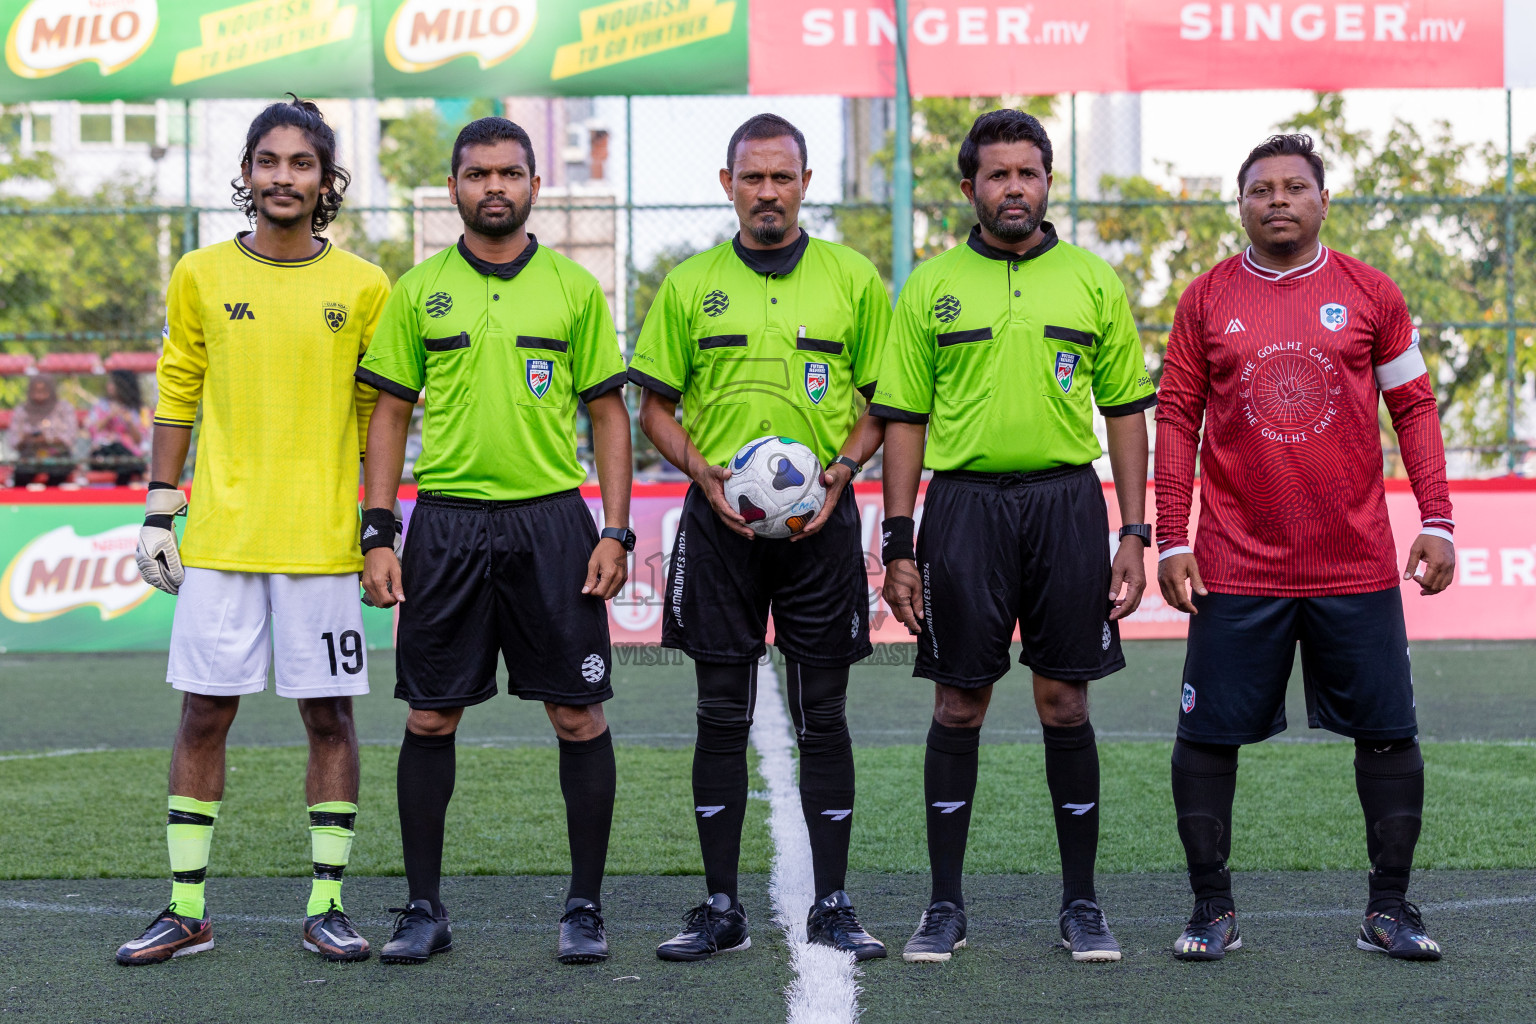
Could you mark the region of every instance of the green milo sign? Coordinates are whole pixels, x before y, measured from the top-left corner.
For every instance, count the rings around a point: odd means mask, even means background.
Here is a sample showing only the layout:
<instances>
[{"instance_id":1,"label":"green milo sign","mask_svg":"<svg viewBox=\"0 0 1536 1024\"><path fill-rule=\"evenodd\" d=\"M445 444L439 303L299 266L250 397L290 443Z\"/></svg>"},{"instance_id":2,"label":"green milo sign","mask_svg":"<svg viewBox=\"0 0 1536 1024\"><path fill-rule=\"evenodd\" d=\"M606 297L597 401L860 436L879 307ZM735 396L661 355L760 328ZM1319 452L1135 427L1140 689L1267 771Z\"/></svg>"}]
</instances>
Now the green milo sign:
<instances>
[{"instance_id":1,"label":"green milo sign","mask_svg":"<svg viewBox=\"0 0 1536 1024\"><path fill-rule=\"evenodd\" d=\"M134 556L142 513L137 503L90 504L86 503L34 504L0 504L0 653L26 651L69 651L164 650L168 644L176 598L149 587L140 580ZM392 646L392 615L388 612L364 608L365 627L370 647Z\"/></svg>"}]
</instances>

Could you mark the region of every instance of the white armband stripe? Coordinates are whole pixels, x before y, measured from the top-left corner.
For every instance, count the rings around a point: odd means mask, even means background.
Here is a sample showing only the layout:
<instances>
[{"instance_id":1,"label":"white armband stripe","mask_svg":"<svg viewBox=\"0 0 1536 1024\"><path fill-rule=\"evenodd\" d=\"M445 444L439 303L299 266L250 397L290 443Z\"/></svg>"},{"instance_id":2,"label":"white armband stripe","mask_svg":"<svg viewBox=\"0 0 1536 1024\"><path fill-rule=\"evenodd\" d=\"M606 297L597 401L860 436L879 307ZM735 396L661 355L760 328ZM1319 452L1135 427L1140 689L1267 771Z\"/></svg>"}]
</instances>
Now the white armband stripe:
<instances>
[{"instance_id":1,"label":"white armband stripe","mask_svg":"<svg viewBox=\"0 0 1536 1024\"><path fill-rule=\"evenodd\" d=\"M1448 531L1438 527L1432 527L1426 526L1421 529L1420 534L1437 537L1445 540L1454 544L1454 536Z\"/></svg>"},{"instance_id":2,"label":"white armband stripe","mask_svg":"<svg viewBox=\"0 0 1536 1024\"><path fill-rule=\"evenodd\" d=\"M1397 357L1374 368L1376 382L1380 391L1389 391L1408 383L1427 373L1427 366L1418 345L1412 345Z\"/></svg>"},{"instance_id":3,"label":"white armband stripe","mask_svg":"<svg viewBox=\"0 0 1536 1024\"><path fill-rule=\"evenodd\" d=\"M1159 558L1159 562L1175 555L1184 554L1192 554L1192 547L1188 545L1180 545L1168 549L1160 554Z\"/></svg>"}]
</instances>

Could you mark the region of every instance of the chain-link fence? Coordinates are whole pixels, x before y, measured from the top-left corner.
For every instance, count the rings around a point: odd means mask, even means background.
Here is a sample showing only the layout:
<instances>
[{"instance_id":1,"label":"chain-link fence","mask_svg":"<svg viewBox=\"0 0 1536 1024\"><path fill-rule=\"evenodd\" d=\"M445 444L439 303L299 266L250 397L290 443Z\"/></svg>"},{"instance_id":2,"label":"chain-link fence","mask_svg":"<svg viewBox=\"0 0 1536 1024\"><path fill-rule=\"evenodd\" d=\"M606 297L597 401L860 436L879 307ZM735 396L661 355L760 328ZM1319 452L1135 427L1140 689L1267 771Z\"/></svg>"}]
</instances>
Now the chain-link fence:
<instances>
[{"instance_id":1,"label":"chain-link fence","mask_svg":"<svg viewBox=\"0 0 1536 1024\"><path fill-rule=\"evenodd\" d=\"M1155 377L1178 296L1195 276L1245 245L1235 213L1236 169L1249 148L1277 127L1308 131L1320 140L1334 197L1323 241L1383 269L1399 283L1417 320L1439 397L1453 476L1536 475L1536 140L1536 98L1490 91L1402 95L1395 110L1374 94L1210 93L1002 98L1042 116L1055 144L1050 216L1062 238L1098 251L1118 269L1130 295ZM110 483L142 477L146 429L111 393L150 408L166 281L179 255L249 228L228 197L246 127L264 100L124 105L36 104L0 115L0 419L6 420L0 459L19 482ZM540 240L590 268L603 286L627 353L664 273L685 257L731 237L738 225L718 181L730 132L748 116L765 108L786 115L806 133L813 175L801 221L813 234L853 245L891 276L892 103L816 97L610 97L481 101L320 101L354 178L342 214L328 233L334 242L383 266L392 278L456 239L462 228L444 184L453 132L471 117L500 109L530 131L544 188L529 225ZM955 153L973 117L1001 101L977 98L914 101L914 246L919 260L961 241L975 219L958 191ZM50 380L70 413L54 417L57 436L42 444L16 430L30 386ZM636 433L639 477L665 476L670 470ZM1400 473L1389 422L1382 414L1387 473ZM1437 118L1436 104L1455 106L1454 126Z\"/></svg>"}]
</instances>

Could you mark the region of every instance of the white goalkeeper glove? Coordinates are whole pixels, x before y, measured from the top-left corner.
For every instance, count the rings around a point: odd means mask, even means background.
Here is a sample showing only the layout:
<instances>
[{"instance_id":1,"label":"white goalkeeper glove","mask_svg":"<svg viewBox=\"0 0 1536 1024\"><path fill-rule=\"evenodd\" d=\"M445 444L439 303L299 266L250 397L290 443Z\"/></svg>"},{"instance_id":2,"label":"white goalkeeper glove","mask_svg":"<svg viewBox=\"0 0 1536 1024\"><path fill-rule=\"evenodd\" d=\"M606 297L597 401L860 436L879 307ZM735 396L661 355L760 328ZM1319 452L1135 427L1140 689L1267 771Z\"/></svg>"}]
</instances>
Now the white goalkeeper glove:
<instances>
[{"instance_id":1,"label":"white goalkeeper glove","mask_svg":"<svg viewBox=\"0 0 1536 1024\"><path fill-rule=\"evenodd\" d=\"M148 584L171 595L176 595L184 579L184 570L180 557L173 525L173 516L185 514L188 504L186 497L180 489L162 487L150 490L146 497L146 519L140 531L135 556L142 579Z\"/></svg>"}]
</instances>

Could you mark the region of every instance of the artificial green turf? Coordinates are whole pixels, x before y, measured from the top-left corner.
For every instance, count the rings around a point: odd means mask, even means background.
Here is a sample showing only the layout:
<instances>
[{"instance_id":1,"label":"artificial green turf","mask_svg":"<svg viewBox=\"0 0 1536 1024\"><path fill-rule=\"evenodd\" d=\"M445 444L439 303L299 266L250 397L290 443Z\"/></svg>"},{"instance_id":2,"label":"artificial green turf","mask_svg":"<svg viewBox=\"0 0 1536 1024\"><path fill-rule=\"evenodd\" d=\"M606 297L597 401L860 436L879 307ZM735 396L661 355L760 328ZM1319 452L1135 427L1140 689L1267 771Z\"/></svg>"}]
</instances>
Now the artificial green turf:
<instances>
[{"instance_id":1,"label":"artificial green turf","mask_svg":"<svg viewBox=\"0 0 1536 1024\"><path fill-rule=\"evenodd\" d=\"M163 832L165 751L116 751L0 762L0 877L153 877L166 873ZM1309 870L1366 867L1364 838L1348 744L1265 744L1244 749L1234 821L1235 870ZM569 869L562 802L558 788L555 752L546 748L469 749L459 751L458 784L448 823L444 870L453 874L563 873ZM1522 868L1536 865L1536 746L1426 744L1427 806L1417 864L1443 868ZM309 861L301 785L304 751L295 748L235 748L210 867L214 875L302 875ZM701 869L692 812L689 751L619 746L619 790L608 867L613 873L692 874ZM984 747L966 868L971 873L1055 873L1059 868L1040 745L1010 744ZM1175 871L1183 867L1169 791L1167 743L1108 742L1100 745L1103 781L1101 871ZM919 873L927 868L922 803L922 746L857 749L859 788L850 863L858 870ZM394 796L394 750L363 748L362 816L349 874L393 874L402 870ZM765 871L771 858L764 801L752 802L743 847L742 870Z\"/></svg>"},{"instance_id":2,"label":"artificial green turf","mask_svg":"<svg viewBox=\"0 0 1536 1024\"><path fill-rule=\"evenodd\" d=\"M181 697L165 683L164 653L0 655L0 751L36 751L67 748L170 747ZM1536 686L1531 685L1536 642L1437 642L1414 644L1413 659L1421 736L1430 740L1536 739ZM694 681L692 665L677 652L652 647L618 648L613 663L614 698L605 708L617 741L686 749L694 737ZM1171 740L1175 723L1184 646L1182 641L1126 642L1127 669L1090 685L1091 716L1102 739ZM858 747L923 743L932 713L932 684L911 677L912 644L879 645L874 656L852 668L848 708L851 733ZM553 735L541 704L500 697L468 710L459 729L460 741L510 746L553 745ZM354 701L358 733L365 743L397 744L404 727L406 706L394 698L393 652L373 651L369 666L372 693ZM1039 742L1039 729L1027 671L1016 665L997 687L982 736L983 743ZM232 745L298 745L305 739L293 702L268 693L244 698L229 739ZM1287 705L1291 726L1284 739L1333 740L1332 734L1306 729L1299 666L1293 674Z\"/></svg>"},{"instance_id":3,"label":"artificial green turf","mask_svg":"<svg viewBox=\"0 0 1536 1024\"><path fill-rule=\"evenodd\" d=\"M0 904L18 925L0 933L0 1020L105 1022L196 1021L278 1024L319 1021L419 1024L783 1024L790 972L781 931L772 920L763 875L744 875L740 895L753 920L751 949L697 964L663 964L652 949L678 929L680 912L700 898L699 879L609 876L602 898L613 959L591 967L561 967L553 955L564 880L546 877L446 878L442 894L454 920L455 950L420 967L325 963L300 949L298 929L306 887L301 879L218 879L213 897L215 949L154 967L122 968L112 962L112 949L138 933L163 904L166 886L158 880L0 881ZM1218 964L1176 963L1168 950L1190 910L1183 874L1100 875L1097 893L1126 955L1119 964L1075 964L1055 941L1058 893L1053 880L1035 875L972 876L966 886L969 944L948 964L905 964L897 956L860 965L860 1024L1071 1022L1075 1024L1312 1024L1454 1021L1481 1024L1529 1022L1536 999L1536 934L1529 925L1534 897L1528 872L1416 872L1411 892L1447 956L1438 964L1406 964L1354 948L1365 897L1364 877L1352 872L1241 873L1234 879L1245 946ZM929 897L926 875L854 873L847 884L865 924L896 953ZM348 908L361 932L376 945L388 936L399 880L362 877L348 883Z\"/></svg>"},{"instance_id":4,"label":"artificial green turf","mask_svg":"<svg viewBox=\"0 0 1536 1024\"><path fill-rule=\"evenodd\" d=\"M0 878L51 877L156 877L168 873L165 833L167 751L136 750L0 761ZM570 870L564 806L559 789L556 751L546 748L487 749L459 747L456 787L447 822L443 868L449 874L565 874ZM230 748L226 791L211 851L211 875L308 875L311 860L303 791L305 751L299 748ZM616 873L691 874L702 871L690 791L691 751L619 746L616 750L619 785L607 869ZM363 747L360 816L348 874L400 874L403 870L395 794L396 750L387 747ZM741 853L743 871L766 871L771 857L764 800L750 802Z\"/></svg>"}]
</instances>

